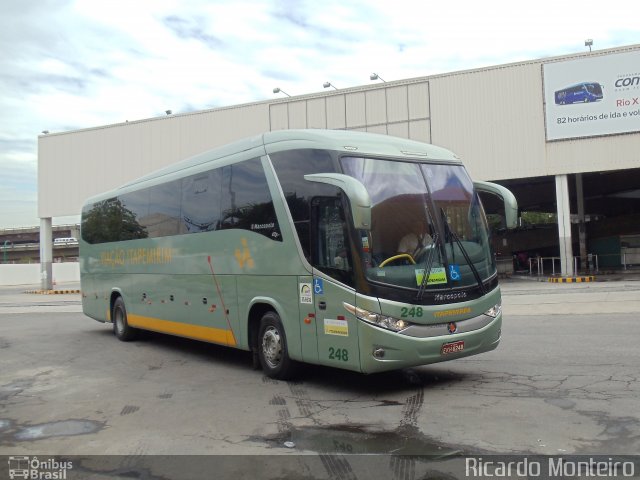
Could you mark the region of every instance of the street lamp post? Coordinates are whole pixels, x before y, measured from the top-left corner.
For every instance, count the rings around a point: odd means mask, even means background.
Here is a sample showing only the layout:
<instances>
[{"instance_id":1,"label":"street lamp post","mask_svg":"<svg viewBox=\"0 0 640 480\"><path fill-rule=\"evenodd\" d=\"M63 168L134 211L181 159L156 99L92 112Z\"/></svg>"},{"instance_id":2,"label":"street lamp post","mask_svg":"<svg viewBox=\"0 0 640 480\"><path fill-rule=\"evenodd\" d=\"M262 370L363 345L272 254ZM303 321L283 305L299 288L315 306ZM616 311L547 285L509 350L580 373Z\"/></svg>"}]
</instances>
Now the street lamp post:
<instances>
[{"instance_id":1,"label":"street lamp post","mask_svg":"<svg viewBox=\"0 0 640 480\"><path fill-rule=\"evenodd\" d=\"M7 254L8 246L12 243L8 240L5 240L3 246L3 264L6 264L7 262Z\"/></svg>"},{"instance_id":2,"label":"street lamp post","mask_svg":"<svg viewBox=\"0 0 640 480\"><path fill-rule=\"evenodd\" d=\"M289 94L278 87L276 87L273 89L273 93L275 94L282 93L289 97L291 96Z\"/></svg>"}]
</instances>

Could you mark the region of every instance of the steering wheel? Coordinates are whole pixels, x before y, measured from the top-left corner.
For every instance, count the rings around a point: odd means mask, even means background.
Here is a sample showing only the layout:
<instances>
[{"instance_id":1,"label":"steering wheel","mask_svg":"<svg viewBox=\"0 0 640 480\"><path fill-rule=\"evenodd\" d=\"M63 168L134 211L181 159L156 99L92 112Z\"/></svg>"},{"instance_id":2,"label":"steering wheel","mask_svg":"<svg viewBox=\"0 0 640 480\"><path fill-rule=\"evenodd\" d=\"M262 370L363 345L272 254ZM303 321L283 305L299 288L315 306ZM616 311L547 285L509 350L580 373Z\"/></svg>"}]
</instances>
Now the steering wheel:
<instances>
[{"instance_id":1,"label":"steering wheel","mask_svg":"<svg viewBox=\"0 0 640 480\"><path fill-rule=\"evenodd\" d=\"M402 253L394 256L392 256L386 259L379 264L378 267L381 268L387 265L387 264L396 260L404 258L409 260L413 265L417 264L411 255L406 253Z\"/></svg>"}]
</instances>

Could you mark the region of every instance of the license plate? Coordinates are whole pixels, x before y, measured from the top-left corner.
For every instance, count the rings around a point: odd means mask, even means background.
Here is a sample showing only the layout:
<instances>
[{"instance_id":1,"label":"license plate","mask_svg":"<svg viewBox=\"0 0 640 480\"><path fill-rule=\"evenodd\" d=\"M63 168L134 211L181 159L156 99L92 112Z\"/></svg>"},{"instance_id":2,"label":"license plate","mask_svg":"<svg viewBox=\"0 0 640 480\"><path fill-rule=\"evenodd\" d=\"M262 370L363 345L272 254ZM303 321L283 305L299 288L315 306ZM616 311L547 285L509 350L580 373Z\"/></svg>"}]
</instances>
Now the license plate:
<instances>
[{"instance_id":1,"label":"license plate","mask_svg":"<svg viewBox=\"0 0 640 480\"><path fill-rule=\"evenodd\" d=\"M455 341L457 342L448 343L443 345L441 349L441 355L446 355L460 352L464 350L464 341Z\"/></svg>"}]
</instances>

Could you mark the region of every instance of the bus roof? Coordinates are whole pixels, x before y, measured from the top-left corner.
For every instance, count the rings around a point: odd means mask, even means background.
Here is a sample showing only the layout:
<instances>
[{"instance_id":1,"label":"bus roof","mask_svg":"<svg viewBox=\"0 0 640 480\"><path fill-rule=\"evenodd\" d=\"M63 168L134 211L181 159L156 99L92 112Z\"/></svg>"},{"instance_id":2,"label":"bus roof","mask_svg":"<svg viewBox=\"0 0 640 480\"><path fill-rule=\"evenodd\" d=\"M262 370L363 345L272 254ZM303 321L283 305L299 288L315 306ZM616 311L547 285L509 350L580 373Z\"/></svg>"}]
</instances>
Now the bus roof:
<instances>
[{"instance_id":1,"label":"bus roof","mask_svg":"<svg viewBox=\"0 0 640 480\"><path fill-rule=\"evenodd\" d=\"M268 132L263 135L264 143L267 153L272 153L277 151L304 148L324 148L337 151L354 152L354 154L371 154L395 157L405 157L409 159L436 159L459 163L460 161L453 153L443 148L420 142L382 134L355 131L308 129L306 130L283 130Z\"/></svg>"},{"instance_id":2,"label":"bus roof","mask_svg":"<svg viewBox=\"0 0 640 480\"><path fill-rule=\"evenodd\" d=\"M585 82L581 82L567 86L557 91L560 91L576 87L580 86L589 85L599 85L599 83L595 81L583 81Z\"/></svg>"},{"instance_id":3,"label":"bus roof","mask_svg":"<svg viewBox=\"0 0 640 480\"><path fill-rule=\"evenodd\" d=\"M375 133L341 130L302 129L298 130L278 130L247 138L202 153L180 161L122 185L114 190L97 195L90 200L105 199L136 186L182 171L188 171L195 167L207 164L213 167L229 163L229 157L241 154L247 158L255 157L282 151L297 149L323 149L346 152L355 155L368 155L385 156L410 160L436 160L460 164L460 159L447 149L416 141Z\"/></svg>"}]
</instances>

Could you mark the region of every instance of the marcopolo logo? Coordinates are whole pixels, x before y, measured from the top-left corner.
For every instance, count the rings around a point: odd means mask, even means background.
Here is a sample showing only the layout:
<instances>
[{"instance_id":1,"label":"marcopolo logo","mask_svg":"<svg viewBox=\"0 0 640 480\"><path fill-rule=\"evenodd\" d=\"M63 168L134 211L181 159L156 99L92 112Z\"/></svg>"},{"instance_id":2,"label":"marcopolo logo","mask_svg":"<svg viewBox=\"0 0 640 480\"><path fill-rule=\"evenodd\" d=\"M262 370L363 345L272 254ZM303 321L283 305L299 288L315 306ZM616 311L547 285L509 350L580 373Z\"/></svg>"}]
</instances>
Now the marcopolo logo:
<instances>
[{"instance_id":1,"label":"marcopolo logo","mask_svg":"<svg viewBox=\"0 0 640 480\"><path fill-rule=\"evenodd\" d=\"M73 468L72 461L62 461L51 458L41 459L37 457L21 456L10 456L8 459L9 479L56 480L63 480L67 479L67 471Z\"/></svg>"}]
</instances>

